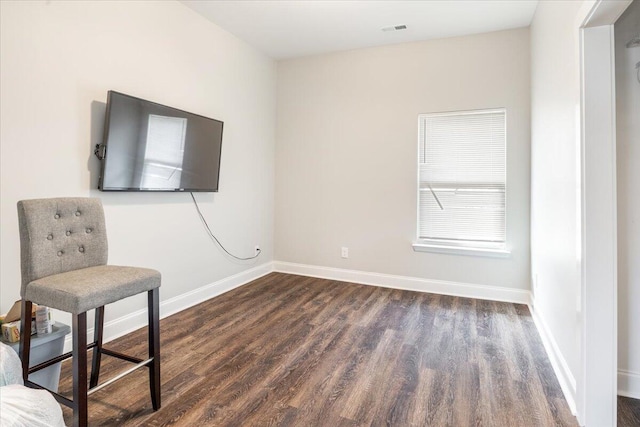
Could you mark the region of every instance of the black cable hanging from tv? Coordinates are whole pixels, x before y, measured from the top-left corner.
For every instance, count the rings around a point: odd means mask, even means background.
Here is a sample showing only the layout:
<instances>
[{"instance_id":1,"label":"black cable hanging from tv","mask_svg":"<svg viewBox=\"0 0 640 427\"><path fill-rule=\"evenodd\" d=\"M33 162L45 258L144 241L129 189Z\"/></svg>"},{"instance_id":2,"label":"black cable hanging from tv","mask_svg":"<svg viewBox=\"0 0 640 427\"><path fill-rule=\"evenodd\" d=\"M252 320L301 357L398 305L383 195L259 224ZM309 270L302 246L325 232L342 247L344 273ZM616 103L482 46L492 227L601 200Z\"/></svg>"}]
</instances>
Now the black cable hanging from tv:
<instances>
[{"instance_id":1,"label":"black cable hanging from tv","mask_svg":"<svg viewBox=\"0 0 640 427\"><path fill-rule=\"evenodd\" d=\"M261 249L256 249L257 253L251 257L239 257L229 252L216 237L212 232L208 224L201 211L193 193L194 192L189 192L196 208L197 212L207 231L209 235L228 255L238 260L245 261L254 259L258 257L261 253Z\"/></svg>"}]
</instances>

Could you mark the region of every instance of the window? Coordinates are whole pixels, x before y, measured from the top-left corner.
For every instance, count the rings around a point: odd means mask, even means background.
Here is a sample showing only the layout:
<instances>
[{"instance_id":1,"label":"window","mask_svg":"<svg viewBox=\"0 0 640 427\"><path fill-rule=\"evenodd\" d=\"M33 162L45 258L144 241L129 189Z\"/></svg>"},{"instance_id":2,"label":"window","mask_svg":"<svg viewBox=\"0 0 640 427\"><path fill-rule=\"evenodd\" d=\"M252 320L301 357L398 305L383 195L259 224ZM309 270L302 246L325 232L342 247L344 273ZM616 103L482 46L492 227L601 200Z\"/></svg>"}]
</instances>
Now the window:
<instances>
[{"instance_id":1,"label":"window","mask_svg":"<svg viewBox=\"0 0 640 427\"><path fill-rule=\"evenodd\" d=\"M506 253L506 111L501 109L419 115L419 142L418 241L414 245L415 250L452 249L456 252L471 249L481 253Z\"/></svg>"}]
</instances>

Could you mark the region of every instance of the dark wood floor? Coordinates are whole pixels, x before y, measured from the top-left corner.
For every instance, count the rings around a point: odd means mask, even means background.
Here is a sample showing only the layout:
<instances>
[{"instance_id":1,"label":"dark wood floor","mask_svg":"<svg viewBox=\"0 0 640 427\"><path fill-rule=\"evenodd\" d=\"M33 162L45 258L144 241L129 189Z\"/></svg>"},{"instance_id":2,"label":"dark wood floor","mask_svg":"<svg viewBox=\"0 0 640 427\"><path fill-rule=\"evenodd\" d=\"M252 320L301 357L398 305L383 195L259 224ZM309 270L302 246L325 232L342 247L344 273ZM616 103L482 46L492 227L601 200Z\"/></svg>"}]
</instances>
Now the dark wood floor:
<instances>
[{"instance_id":1,"label":"dark wood floor","mask_svg":"<svg viewBox=\"0 0 640 427\"><path fill-rule=\"evenodd\" d=\"M283 426L576 426L526 306L373 287L284 274L274 273L161 321L162 363L162 409L152 412L146 371L139 371L91 396L89 408L90 425ZM111 342L107 347L145 357L146 328ZM107 379L128 364L104 356L101 380ZM60 391L70 395L71 383L69 379L61 381ZM70 363L64 362L62 376L70 377ZM71 422L71 412L65 408L65 421Z\"/></svg>"},{"instance_id":2,"label":"dark wood floor","mask_svg":"<svg viewBox=\"0 0 640 427\"><path fill-rule=\"evenodd\" d=\"M618 427L636 427L640 426L640 399L633 399L625 397L618 396L618 413L617 417L618 421Z\"/></svg>"}]
</instances>

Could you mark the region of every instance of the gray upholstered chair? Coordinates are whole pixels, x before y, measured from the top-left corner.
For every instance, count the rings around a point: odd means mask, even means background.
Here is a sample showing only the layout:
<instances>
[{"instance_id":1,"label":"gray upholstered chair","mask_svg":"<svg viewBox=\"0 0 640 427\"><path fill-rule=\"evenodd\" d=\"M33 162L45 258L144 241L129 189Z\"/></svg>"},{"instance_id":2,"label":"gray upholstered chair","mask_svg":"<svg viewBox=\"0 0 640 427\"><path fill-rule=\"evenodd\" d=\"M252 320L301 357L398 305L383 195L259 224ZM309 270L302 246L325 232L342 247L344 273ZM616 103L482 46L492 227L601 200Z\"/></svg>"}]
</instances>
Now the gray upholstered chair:
<instances>
[{"instance_id":1,"label":"gray upholstered chair","mask_svg":"<svg viewBox=\"0 0 640 427\"><path fill-rule=\"evenodd\" d=\"M83 426L88 422L87 397L93 392L111 383L113 379L98 385L101 355L106 354L135 363L134 367L120 375L116 379L144 366L149 367L151 399L155 411L161 406L160 380L159 301L160 273L150 269L107 265L107 237L101 200L93 198L57 198L49 199L26 200L18 202L22 281L21 291L22 303L21 331L28 331L31 327L32 302L71 313L73 346L71 352L29 368L30 333L22 333L19 352L22 363L25 385L37 388L44 388L28 380L29 374L73 356L72 366L73 376L73 400L53 392L54 397L61 403L73 408L73 424ZM149 328L149 357L145 360L125 355L103 348L102 343L105 305L144 292L148 292ZM94 342L87 345L86 312L95 308ZM93 348L93 360L89 387L87 383L87 350Z\"/></svg>"}]
</instances>

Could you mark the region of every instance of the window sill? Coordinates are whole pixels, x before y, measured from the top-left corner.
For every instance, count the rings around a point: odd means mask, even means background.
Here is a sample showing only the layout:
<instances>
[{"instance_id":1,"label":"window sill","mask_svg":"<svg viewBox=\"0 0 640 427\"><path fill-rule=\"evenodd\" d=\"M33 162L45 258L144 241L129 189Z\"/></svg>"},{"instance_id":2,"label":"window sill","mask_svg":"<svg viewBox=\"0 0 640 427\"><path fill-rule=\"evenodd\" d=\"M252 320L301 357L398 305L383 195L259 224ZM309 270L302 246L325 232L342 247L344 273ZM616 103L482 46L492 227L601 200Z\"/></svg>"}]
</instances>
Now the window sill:
<instances>
[{"instance_id":1,"label":"window sill","mask_svg":"<svg viewBox=\"0 0 640 427\"><path fill-rule=\"evenodd\" d=\"M481 248L477 248L453 246L439 245L421 242L414 242L412 245L414 251L419 252L429 252L450 254L472 256L478 256L500 258L507 258L511 256L511 251L504 249Z\"/></svg>"}]
</instances>

